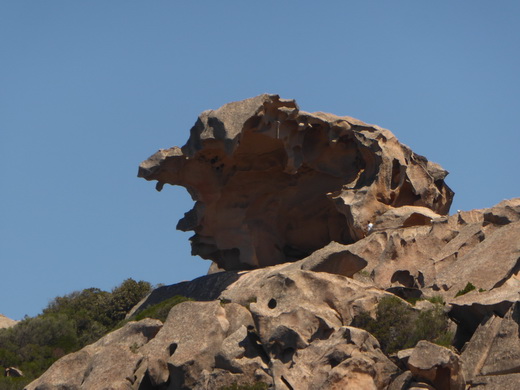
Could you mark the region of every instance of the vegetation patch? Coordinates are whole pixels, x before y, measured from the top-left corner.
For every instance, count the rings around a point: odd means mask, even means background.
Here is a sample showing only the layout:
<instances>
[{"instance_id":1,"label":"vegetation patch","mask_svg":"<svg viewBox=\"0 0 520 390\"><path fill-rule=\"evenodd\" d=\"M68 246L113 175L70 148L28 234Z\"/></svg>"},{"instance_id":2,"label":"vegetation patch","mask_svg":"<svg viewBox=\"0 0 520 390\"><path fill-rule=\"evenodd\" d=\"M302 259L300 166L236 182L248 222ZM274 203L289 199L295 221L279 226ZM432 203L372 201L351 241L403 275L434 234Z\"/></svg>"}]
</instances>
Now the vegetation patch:
<instances>
[{"instance_id":1,"label":"vegetation patch","mask_svg":"<svg viewBox=\"0 0 520 390\"><path fill-rule=\"evenodd\" d=\"M376 319L374 319L366 312L362 313L354 318L352 325L359 328L365 329L378 339L383 352L387 354L391 354L403 349L414 347L419 340L427 340L445 346L450 346L453 336L448 330L448 319L443 309L443 306L438 304L432 309L418 312L397 297L393 296L388 296L381 299L376 311Z\"/></svg>"},{"instance_id":2,"label":"vegetation patch","mask_svg":"<svg viewBox=\"0 0 520 390\"><path fill-rule=\"evenodd\" d=\"M33 379L25 377L8 377L0 376L0 389L3 390L19 390L25 388Z\"/></svg>"},{"instance_id":3,"label":"vegetation patch","mask_svg":"<svg viewBox=\"0 0 520 390\"><path fill-rule=\"evenodd\" d=\"M471 291L475 290L477 288L470 282L468 282L464 289L458 291L456 295L454 296L457 297L466 294Z\"/></svg>"},{"instance_id":4,"label":"vegetation patch","mask_svg":"<svg viewBox=\"0 0 520 390\"><path fill-rule=\"evenodd\" d=\"M442 305L444 306L445 304L444 298L442 296L438 295L432 297L426 298L426 300L432 303Z\"/></svg>"},{"instance_id":5,"label":"vegetation patch","mask_svg":"<svg viewBox=\"0 0 520 390\"><path fill-rule=\"evenodd\" d=\"M147 318L158 319L163 322L165 321L172 307L182 302L187 301L193 301L193 299L179 295L173 297L154 305L147 308L131 318L129 319L137 321Z\"/></svg>"},{"instance_id":6,"label":"vegetation patch","mask_svg":"<svg viewBox=\"0 0 520 390\"><path fill-rule=\"evenodd\" d=\"M407 302L415 306L417 302L422 301L428 301L434 304L446 305L443 297L439 295L435 295L437 296L429 297L425 297L427 298L421 297L419 298L413 297L405 299Z\"/></svg>"},{"instance_id":7,"label":"vegetation patch","mask_svg":"<svg viewBox=\"0 0 520 390\"><path fill-rule=\"evenodd\" d=\"M42 314L35 317L26 317L13 327L6 329L0 329L0 370L10 367L16 367L22 370L26 377L20 378L5 378L0 381L0 389L20 389L43 373L50 365L63 356L76 351L94 342L115 328L125 316L127 312L151 291L150 283L141 281L137 282L132 279L127 279L120 285L109 292L94 288L87 289L56 298L44 309Z\"/></svg>"}]
</instances>

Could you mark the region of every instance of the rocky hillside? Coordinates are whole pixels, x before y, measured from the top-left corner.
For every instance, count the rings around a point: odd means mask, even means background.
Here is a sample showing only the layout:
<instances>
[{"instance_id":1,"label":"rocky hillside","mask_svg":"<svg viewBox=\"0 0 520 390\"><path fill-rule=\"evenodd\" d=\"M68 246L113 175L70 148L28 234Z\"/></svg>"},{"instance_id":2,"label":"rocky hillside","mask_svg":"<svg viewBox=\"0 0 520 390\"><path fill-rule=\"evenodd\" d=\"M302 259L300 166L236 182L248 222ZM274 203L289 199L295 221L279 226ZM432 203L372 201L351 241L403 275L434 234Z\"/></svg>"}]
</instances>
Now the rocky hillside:
<instances>
[{"instance_id":1,"label":"rocky hillside","mask_svg":"<svg viewBox=\"0 0 520 390\"><path fill-rule=\"evenodd\" d=\"M180 230L193 230L192 252L215 262L211 273L192 281L157 288L133 309L130 320L145 317L178 295L193 299L173 306L164 321L148 318L131 322L81 350L61 358L27 389L338 389L517 389L520 382L520 279L520 199L507 200L491 208L448 215L453 194L443 181L448 172L398 142L389 131L346 117L300 111L295 102L272 95L263 95L200 114L185 147L161 150L140 165L139 176L156 181L158 191L166 184L184 185L197 203L177 225Z\"/></svg>"}]
</instances>

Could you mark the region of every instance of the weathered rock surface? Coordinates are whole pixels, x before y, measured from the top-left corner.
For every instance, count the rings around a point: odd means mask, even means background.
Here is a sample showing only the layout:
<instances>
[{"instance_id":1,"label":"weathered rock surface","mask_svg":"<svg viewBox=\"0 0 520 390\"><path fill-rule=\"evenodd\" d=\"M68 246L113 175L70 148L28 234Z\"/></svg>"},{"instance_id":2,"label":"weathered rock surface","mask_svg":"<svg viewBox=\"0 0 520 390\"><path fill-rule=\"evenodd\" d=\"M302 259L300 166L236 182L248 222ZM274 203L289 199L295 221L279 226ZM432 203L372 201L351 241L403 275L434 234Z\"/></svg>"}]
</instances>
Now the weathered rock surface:
<instances>
[{"instance_id":1,"label":"weathered rock surface","mask_svg":"<svg viewBox=\"0 0 520 390\"><path fill-rule=\"evenodd\" d=\"M263 267L303 258L332 241L347 244L360 240L367 234L368 223L388 211L403 206L418 206L426 210L409 215L408 224L415 224L432 215L448 213L453 194L443 181L448 173L439 166L414 153L407 147L399 143L392 133L377 126L369 125L350 117L340 117L330 114L301 112L294 100L285 100L276 95L265 94L246 100L227 104L218 109L203 112L192 129L187 145L159 151L140 165L139 176L149 180L157 180L158 191L166 183L186 187L197 204L179 223L177 229L196 232L192 239L192 253L214 261L227 270Z\"/></svg>"},{"instance_id":2,"label":"weathered rock surface","mask_svg":"<svg viewBox=\"0 0 520 390\"><path fill-rule=\"evenodd\" d=\"M229 285L227 278L221 278L223 285L219 299L202 302L184 302L172 308L164 325L155 319L133 322L80 351L62 358L26 389L57 389L61 387L84 389L113 388L151 389L216 389L238 383L264 382L279 389L332 389L357 384L363 388L384 388L399 370L380 350L378 342L368 332L348 326L360 311L373 312L379 300L388 293L347 277L331 273L303 269L304 261L245 272L235 273L237 280ZM201 288L204 278L215 284L215 273L193 282ZM183 285L190 292L190 286Z\"/></svg>"},{"instance_id":3,"label":"weathered rock surface","mask_svg":"<svg viewBox=\"0 0 520 390\"><path fill-rule=\"evenodd\" d=\"M465 381L459 356L449 349L431 343L427 341L419 341L408 359L407 364L413 376L416 378L424 380L433 385L435 389L456 390L465 390Z\"/></svg>"},{"instance_id":4,"label":"weathered rock surface","mask_svg":"<svg viewBox=\"0 0 520 390\"><path fill-rule=\"evenodd\" d=\"M139 322L130 322L124 327L107 335L95 343L88 346L77 352L65 356L52 365L41 377L26 387L27 390L75 389L131 389L137 379L134 374L137 370L143 357L137 351L158 333L163 324L158 320L146 319Z\"/></svg>"},{"instance_id":5,"label":"weathered rock surface","mask_svg":"<svg viewBox=\"0 0 520 390\"><path fill-rule=\"evenodd\" d=\"M516 378L520 375L520 302L516 301L503 318L496 315L491 316L477 328L471 339L466 345L462 351L461 356L463 360L464 371L468 381L473 385L480 387L487 383L509 382L511 379ZM497 379L498 376L503 376L507 379Z\"/></svg>"},{"instance_id":6,"label":"weathered rock surface","mask_svg":"<svg viewBox=\"0 0 520 390\"><path fill-rule=\"evenodd\" d=\"M15 325L18 321L13 320L1 314L0 315L0 329L10 328L11 327Z\"/></svg>"},{"instance_id":7,"label":"weathered rock surface","mask_svg":"<svg viewBox=\"0 0 520 390\"><path fill-rule=\"evenodd\" d=\"M516 294L520 268L520 197L503 202L489 209L461 212L448 217L435 217L430 211L414 218L418 225L397 227L394 223L398 216L404 216L399 223L404 223L412 212L419 215L412 207L403 207L397 210L392 210L379 217L380 224L375 224L373 232L366 238L348 246L345 248L367 262L366 272L370 272L377 287L386 288L397 286L419 289L427 295L442 295L445 299L452 300L459 291L469 282L482 292L487 290L490 301L502 299L495 294L507 295L514 301L518 299ZM387 214L390 218L384 219Z\"/></svg>"},{"instance_id":8,"label":"weathered rock surface","mask_svg":"<svg viewBox=\"0 0 520 390\"><path fill-rule=\"evenodd\" d=\"M310 389L380 389L385 388L389 385L392 376L400 370L380 351L378 341L366 331L351 327L341 327L326 337L314 342L306 348L297 350L291 362L286 364L278 364L276 368L277 373L287 388L297 389L304 387ZM283 388L281 382L279 388Z\"/></svg>"},{"instance_id":9,"label":"weathered rock surface","mask_svg":"<svg viewBox=\"0 0 520 390\"><path fill-rule=\"evenodd\" d=\"M336 243L331 243L307 258L293 263L279 265L249 272L226 271L204 276L189 282L183 282L173 285L160 287L155 290L132 310L130 314L136 314L150 306L158 303L176 295L180 295L202 301L226 299L245 305L260 299L267 301L280 298L274 294L279 290L279 295L284 301L293 296L289 292L293 286L295 292L293 305L298 305L311 298L313 305L319 306L323 300L340 303L351 291L347 286L352 285L356 286L365 284L334 275L352 276L355 271L361 270L366 263L362 259L346 250L346 246ZM358 310L371 311L376 301L372 300L369 304L363 304L362 296L352 295L348 301L358 300ZM283 278L290 279L289 274L297 278L297 282L287 281L282 286L278 286L276 281ZM342 283L335 283L338 279ZM373 288L369 291L377 291Z\"/></svg>"}]
</instances>

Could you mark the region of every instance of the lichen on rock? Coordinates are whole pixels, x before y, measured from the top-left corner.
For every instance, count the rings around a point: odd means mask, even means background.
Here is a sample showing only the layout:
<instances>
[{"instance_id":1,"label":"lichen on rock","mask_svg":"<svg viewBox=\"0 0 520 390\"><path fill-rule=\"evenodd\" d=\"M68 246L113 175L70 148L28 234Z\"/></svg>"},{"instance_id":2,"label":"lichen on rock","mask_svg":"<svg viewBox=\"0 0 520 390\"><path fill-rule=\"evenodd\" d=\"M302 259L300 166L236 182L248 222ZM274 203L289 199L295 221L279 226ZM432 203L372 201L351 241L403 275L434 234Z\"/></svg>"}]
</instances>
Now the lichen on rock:
<instances>
[{"instance_id":1,"label":"lichen on rock","mask_svg":"<svg viewBox=\"0 0 520 390\"><path fill-rule=\"evenodd\" d=\"M367 236L367 225L389 210L403 206L416 206L429 209L438 214L447 214L454 194L443 180L448 173L438 165L415 153L399 142L391 132L350 117L341 117L321 112L311 113L300 111L295 101L282 99L277 95L264 94L253 98L227 104L218 109L203 112L193 127L188 142L183 147L160 150L140 165L138 175L148 180L156 180L158 191L166 184L185 186L196 203L176 227L184 231L194 230L195 234L191 239L192 254L214 261L223 269L234 270L257 268L302 259L333 241L343 244L353 243Z\"/></svg>"}]
</instances>

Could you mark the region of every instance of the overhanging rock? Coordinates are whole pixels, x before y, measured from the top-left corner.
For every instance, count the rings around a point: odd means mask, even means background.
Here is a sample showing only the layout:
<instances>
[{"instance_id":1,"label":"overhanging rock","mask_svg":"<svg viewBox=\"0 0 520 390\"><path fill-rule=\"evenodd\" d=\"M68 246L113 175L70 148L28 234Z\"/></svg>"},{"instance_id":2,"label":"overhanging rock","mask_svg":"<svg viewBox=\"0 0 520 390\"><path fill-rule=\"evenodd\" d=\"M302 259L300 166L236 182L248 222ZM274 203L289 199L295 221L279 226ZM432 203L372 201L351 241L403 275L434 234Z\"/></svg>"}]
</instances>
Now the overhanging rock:
<instances>
[{"instance_id":1,"label":"overhanging rock","mask_svg":"<svg viewBox=\"0 0 520 390\"><path fill-rule=\"evenodd\" d=\"M321 112L311 113L300 111L295 101L282 99L277 95L264 94L253 98L227 104L218 109L202 112L192 130L186 146L160 150L140 165L138 177L157 181L158 191L166 184L185 186L196 203L176 227L184 231L194 230L195 234L191 239L193 254L215 261L221 268L232 270L257 268L300 259L334 241L344 244L354 243L368 234L368 224L390 209L407 205L425 207L439 214L447 214L454 194L444 182L447 172L438 165L415 153L399 142L390 131L364 123L351 117L341 117Z\"/></svg>"}]
</instances>

